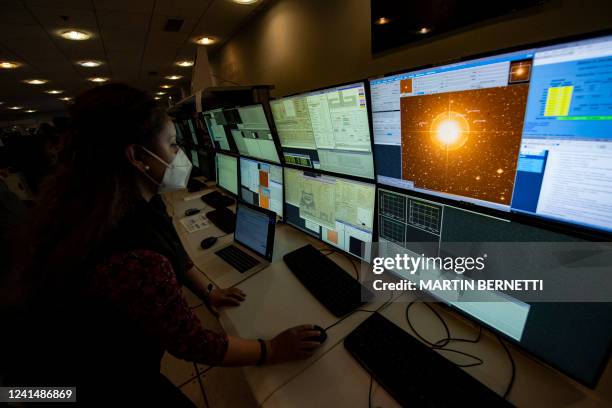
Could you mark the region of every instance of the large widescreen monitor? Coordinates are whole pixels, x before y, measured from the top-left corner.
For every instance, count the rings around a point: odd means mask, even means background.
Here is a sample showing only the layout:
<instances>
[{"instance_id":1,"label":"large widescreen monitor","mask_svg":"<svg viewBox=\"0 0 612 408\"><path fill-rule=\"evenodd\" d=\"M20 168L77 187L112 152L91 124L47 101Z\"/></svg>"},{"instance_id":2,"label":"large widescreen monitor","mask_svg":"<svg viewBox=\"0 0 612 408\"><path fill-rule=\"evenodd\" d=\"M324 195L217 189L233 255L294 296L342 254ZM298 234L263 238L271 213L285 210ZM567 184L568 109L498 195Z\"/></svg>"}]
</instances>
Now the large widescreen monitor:
<instances>
[{"instance_id":1,"label":"large widescreen monitor","mask_svg":"<svg viewBox=\"0 0 612 408\"><path fill-rule=\"evenodd\" d=\"M270 102L273 117L282 148L282 153L287 164L370 179L374 178L373 158L365 86L362 82L300 94L279 99Z\"/></svg>"},{"instance_id":2,"label":"large widescreen monitor","mask_svg":"<svg viewBox=\"0 0 612 408\"><path fill-rule=\"evenodd\" d=\"M521 213L578 227L612 233L612 85L609 69L612 53L612 35L527 49L431 68L416 70L370 80L372 117L377 179L379 183L503 211Z\"/></svg>"},{"instance_id":3,"label":"large widescreen monitor","mask_svg":"<svg viewBox=\"0 0 612 408\"><path fill-rule=\"evenodd\" d=\"M286 222L316 237L322 241L364 260L369 260L370 254L364 251L365 244L372 242L375 196L375 185L334 176L324 175L314 171L285 168L285 216Z\"/></svg>"}]
</instances>

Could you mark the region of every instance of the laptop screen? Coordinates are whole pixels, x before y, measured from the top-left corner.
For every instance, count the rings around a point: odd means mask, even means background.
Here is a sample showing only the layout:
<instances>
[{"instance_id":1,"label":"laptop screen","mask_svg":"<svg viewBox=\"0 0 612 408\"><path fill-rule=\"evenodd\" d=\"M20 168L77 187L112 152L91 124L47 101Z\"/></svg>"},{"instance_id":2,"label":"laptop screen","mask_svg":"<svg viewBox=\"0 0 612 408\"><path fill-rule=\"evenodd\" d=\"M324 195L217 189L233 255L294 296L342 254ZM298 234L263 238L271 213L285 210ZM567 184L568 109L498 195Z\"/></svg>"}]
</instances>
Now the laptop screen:
<instances>
[{"instance_id":1,"label":"laptop screen","mask_svg":"<svg viewBox=\"0 0 612 408\"><path fill-rule=\"evenodd\" d=\"M269 260L271 260L274 241L274 232L276 216L274 212L252 206L242 202L237 205L236 216L236 225L234 235L234 239L239 243L254 251Z\"/></svg>"}]
</instances>

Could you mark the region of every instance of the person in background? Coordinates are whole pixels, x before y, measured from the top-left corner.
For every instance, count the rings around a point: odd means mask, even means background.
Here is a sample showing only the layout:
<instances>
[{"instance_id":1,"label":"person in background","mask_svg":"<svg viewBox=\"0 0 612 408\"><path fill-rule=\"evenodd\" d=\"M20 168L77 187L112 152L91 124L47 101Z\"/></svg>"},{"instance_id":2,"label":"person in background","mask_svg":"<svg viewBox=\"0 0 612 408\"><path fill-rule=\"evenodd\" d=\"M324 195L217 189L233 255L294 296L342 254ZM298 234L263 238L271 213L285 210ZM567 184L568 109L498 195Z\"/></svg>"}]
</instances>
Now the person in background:
<instances>
[{"instance_id":1,"label":"person in background","mask_svg":"<svg viewBox=\"0 0 612 408\"><path fill-rule=\"evenodd\" d=\"M158 193L185 187L191 164L176 142L175 128L162 107L148 94L123 84L110 84L87 91L77 98L71 110L72 131L71 160L60 166L53 183L47 184L39 205L28 218L28 223L16 239L11 273L0 287L6 326L11 328L4 347L9 367L5 385L64 385L77 387L77 400L84 405L192 406L191 402L159 372L161 356L166 351L181 359L214 366L237 366L278 363L309 357L320 343L308 339L318 335L311 324L290 328L270 340L245 339L205 330L181 294L181 282L207 300L212 309L238 305L246 295L237 289L208 291L182 247L170 220L159 205Z\"/></svg>"}]
</instances>

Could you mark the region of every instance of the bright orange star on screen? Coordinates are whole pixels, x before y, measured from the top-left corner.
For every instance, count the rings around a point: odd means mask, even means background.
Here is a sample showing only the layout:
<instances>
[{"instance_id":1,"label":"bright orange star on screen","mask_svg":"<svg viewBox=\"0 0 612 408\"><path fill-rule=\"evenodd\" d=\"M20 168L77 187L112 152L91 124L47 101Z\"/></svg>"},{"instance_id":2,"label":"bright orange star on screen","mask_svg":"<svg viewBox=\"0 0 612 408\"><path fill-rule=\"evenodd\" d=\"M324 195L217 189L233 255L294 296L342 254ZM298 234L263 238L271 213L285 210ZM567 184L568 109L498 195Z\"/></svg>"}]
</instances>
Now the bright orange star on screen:
<instances>
[{"instance_id":1,"label":"bright orange star on screen","mask_svg":"<svg viewBox=\"0 0 612 408\"><path fill-rule=\"evenodd\" d=\"M439 114L433 121L431 127L431 135L434 142L447 151L455 150L463 146L467 140L469 129L469 124L465 117L457 112L448 111Z\"/></svg>"}]
</instances>

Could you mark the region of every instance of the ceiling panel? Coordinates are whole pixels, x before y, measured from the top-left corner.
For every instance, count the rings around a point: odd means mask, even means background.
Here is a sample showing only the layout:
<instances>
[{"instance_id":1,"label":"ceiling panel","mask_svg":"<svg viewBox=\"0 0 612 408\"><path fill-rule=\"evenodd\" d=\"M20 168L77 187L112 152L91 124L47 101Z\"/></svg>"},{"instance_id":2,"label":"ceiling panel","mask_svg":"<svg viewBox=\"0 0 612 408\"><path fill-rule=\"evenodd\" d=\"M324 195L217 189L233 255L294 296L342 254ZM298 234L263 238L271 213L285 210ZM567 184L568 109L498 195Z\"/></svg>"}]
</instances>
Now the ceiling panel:
<instances>
[{"instance_id":1,"label":"ceiling panel","mask_svg":"<svg viewBox=\"0 0 612 408\"><path fill-rule=\"evenodd\" d=\"M36 21L32 18L30 14L20 1L16 0L2 0L0 3L0 23L4 23L26 25L37 25Z\"/></svg>"},{"instance_id":2,"label":"ceiling panel","mask_svg":"<svg viewBox=\"0 0 612 408\"><path fill-rule=\"evenodd\" d=\"M151 17L150 13L136 12L112 11L98 11L97 15L99 20L101 30L114 29L120 29L138 31L146 31Z\"/></svg>"},{"instance_id":3,"label":"ceiling panel","mask_svg":"<svg viewBox=\"0 0 612 408\"><path fill-rule=\"evenodd\" d=\"M122 11L127 12L146 13L150 13L156 0L93 0L95 7L97 11Z\"/></svg>"},{"instance_id":4,"label":"ceiling panel","mask_svg":"<svg viewBox=\"0 0 612 408\"><path fill-rule=\"evenodd\" d=\"M49 30L54 33L57 31L74 28L87 30L95 32L97 28L95 15L93 11L80 9L40 7L37 6L29 8L39 22L45 26Z\"/></svg>"},{"instance_id":5,"label":"ceiling panel","mask_svg":"<svg viewBox=\"0 0 612 408\"><path fill-rule=\"evenodd\" d=\"M155 12L159 14L174 15L186 16L193 15L200 15L208 8L210 4L214 2L226 1L228 0L157 0Z\"/></svg>"},{"instance_id":6,"label":"ceiling panel","mask_svg":"<svg viewBox=\"0 0 612 408\"><path fill-rule=\"evenodd\" d=\"M65 8L85 10L92 10L92 4L91 0L24 0L25 4L31 7L38 7L61 8Z\"/></svg>"}]
</instances>

